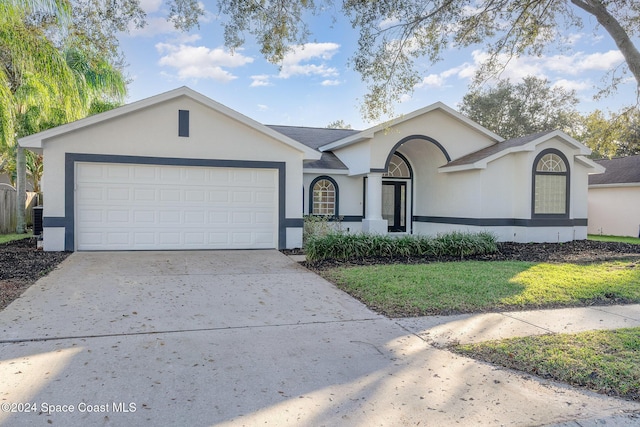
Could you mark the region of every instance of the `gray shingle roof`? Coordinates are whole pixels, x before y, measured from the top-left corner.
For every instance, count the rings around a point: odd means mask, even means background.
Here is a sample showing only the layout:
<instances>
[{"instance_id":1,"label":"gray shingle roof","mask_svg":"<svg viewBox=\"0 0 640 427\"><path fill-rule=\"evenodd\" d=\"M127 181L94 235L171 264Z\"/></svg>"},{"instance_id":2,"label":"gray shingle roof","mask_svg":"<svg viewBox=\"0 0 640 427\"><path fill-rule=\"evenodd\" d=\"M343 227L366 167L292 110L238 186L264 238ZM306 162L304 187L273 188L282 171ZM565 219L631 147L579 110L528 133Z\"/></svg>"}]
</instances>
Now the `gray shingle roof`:
<instances>
[{"instance_id":1,"label":"gray shingle roof","mask_svg":"<svg viewBox=\"0 0 640 427\"><path fill-rule=\"evenodd\" d=\"M506 149L524 145L541 137L554 131L544 131L538 133L522 137L511 139L496 143L490 146L475 152L466 155L446 164L445 167L456 166L471 164L495 154Z\"/></svg>"},{"instance_id":2,"label":"gray shingle roof","mask_svg":"<svg viewBox=\"0 0 640 427\"><path fill-rule=\"evenodd\" d=\"M640 155L632 156L609 159L600 159L594 161L607 169L604 174L589 175L589 185L615 184L622 183L640 183Z\"/></svg>"},{"instance_id":3,"label":"gray shingle roof","mask_svg":"<svg viewBox=\"0 0 640 427\"><path fill-rule=\"evenodd\" d=\"M359 132L358 130L346 129L316 128L291 126L267 125L270 128L315 150L322 146L341 139ZM320 160L309 160L304 162L304 169L348 169L332 152L323 152Z\"/></svg>"}]
</instances>

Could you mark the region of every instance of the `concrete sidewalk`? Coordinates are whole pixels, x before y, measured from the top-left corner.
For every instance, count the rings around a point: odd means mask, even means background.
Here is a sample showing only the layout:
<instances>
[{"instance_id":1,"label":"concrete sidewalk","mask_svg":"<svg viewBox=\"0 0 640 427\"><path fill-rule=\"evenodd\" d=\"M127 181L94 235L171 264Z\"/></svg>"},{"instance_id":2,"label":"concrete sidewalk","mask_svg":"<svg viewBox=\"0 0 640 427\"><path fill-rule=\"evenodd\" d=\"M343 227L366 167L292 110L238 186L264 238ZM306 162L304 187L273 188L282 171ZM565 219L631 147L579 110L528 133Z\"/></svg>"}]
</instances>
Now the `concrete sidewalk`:
<instances>
[{"instance_id":1,"label":"concrete sidewalk","mask_svg":"<svg viewBox=\"0 0 640 427\"><path fill-rule=\"evenodd\" d=\"M434 346L441 347L454 342L471 343L512 337L537 335L553 333L571 333L602 329L614 329L640 326L640 304L630 305L602 306L559 309L538 310L444 316L433 316L396 319L398 324Z\"/></svg>"},{"instance_id":2,"label":"concrete sidewalk","mask_svg":"<svg viewBox=\"0 0 640 427\"><path fill-rule=\"evenodd\" d=\"M437 346L453 340L477 339L521 332L513 325L537 323L536 334L571 324L606 323L609 308L574 310L552 322L553 310L534 322L524 313L391 320L373 312L320 277L276 251L187 251L183 252L75 253L0 313L0 426L62 425L67 426L173 425L204 426L296 426L509 425L513 426L586 425L603 420L629 426L640 404L593 393L460 357ZM621 324L629 326L638 319L638 306L626 306L615 310L629 310Z\"/></svg>"}]
</instances>

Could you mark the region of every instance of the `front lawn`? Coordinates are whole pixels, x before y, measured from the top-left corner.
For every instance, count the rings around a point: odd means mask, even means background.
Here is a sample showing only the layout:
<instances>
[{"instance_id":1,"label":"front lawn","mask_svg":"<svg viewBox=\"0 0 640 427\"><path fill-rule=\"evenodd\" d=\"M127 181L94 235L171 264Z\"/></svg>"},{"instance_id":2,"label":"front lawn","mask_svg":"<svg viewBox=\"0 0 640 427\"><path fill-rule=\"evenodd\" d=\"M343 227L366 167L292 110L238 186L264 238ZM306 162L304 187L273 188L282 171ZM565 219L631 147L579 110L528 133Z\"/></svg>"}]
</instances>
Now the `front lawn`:
<instances>
[{"instance_id":1,"label":"front lawn","mask_svg":"<svg viewBox=\"0 0 640 427\"><path fill-rule=\"evenodd\" d=\"M0 244L1 244L16 240L19 240L32 237L31 233L15 234L16 233L12 234L0 234Z\"/></svg>"},{"instance_id":2,"label":"front lawn","mask_svg":"<svg viewBox=\"0 0 640 427\"><path fill-rule=\"evenodd\" d=\"M561 334L515 338L474 344L451 346L452 350L461 354L509 368L522 371L545 378L549 378L577 386L585 387L598 392L634 400L640 400L640 328L626 328L609 331L593 331L574 334Z\"/></svg>"},{"instance_id":3,"label":"front lawn","mask_svg":"<svg viewBox=\"0 0 640 427\"><path fill-rule=\"evenodd\" d=\"M518 261L486 261L440 262L410 265L398 264L363 266L333 267L319 272L326 278L373 309L391 317L403 317L429 315L575 306L618 303L640 303L640 261L630 259L584 264L558 263L537 263Z\"/></svg>"},{"instance_id":4,"label":"front lawn","mask_svg":"<svg viewBox=\"0 0 640 427\"><path fill-rule=\"evenodd\" d=\"M640 238L623 236L598 235L588 235L588 239L595 241L612 242L616 242L634 244L640 244Z\"/></svg>"}]
</instances>

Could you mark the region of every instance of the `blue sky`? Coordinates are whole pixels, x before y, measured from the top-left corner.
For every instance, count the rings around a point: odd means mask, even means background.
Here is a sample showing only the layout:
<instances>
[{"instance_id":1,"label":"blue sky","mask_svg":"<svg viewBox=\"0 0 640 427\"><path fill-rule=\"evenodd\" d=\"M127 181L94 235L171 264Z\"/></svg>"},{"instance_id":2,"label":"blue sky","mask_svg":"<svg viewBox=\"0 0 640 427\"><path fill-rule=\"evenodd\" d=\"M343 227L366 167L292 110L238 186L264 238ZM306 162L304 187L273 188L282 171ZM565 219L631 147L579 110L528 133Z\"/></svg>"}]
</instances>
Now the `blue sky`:
<instances>
[{"instance_id":1,"label":"blue sky","mask_svg":"<svg viewBox=\"0 0 640 427\"><path fill-rule=\"evenodd\" d=\"M311 17L309 23L313 32L309 43L296 49L286 57L281 67L268 63L248 36L246 46L232 54L223 45L223 33L215 6L210 6L200 28L187 33L176 32L167 21L162 0L142 0L141 4L148 14L148 26L143 29L134 29L119 38L128 65L126 72L131 80L127 102L132 102L182 86L187 86L261 123L270 124L323 127L336 120L342 120L356 129L364 129L375 124L363 122L360 112L361 99L367 91L358 74L349 69L348 61L356 47L357 35L345 18L332 24L328 16ZM615 95L596 101L593 97L607 72L623 62L622 56L604 30L596 28L595 20L586 17L584 29L558 35L558 50L541 57L523 57L512 60L502 76L517 81L528 74L547 78L553 84L576 90L580 99L579 110L585 113L596 109L617 111L621 107L635 102L636 86L632 79L621 85ZM455 109L466 92L475 69L485 54L480 46L462 50L449 49L442 62L430 67L424 67L423 81L395 107L396 115L407 113L440 100Z\"/></svg>"}]
</instances>

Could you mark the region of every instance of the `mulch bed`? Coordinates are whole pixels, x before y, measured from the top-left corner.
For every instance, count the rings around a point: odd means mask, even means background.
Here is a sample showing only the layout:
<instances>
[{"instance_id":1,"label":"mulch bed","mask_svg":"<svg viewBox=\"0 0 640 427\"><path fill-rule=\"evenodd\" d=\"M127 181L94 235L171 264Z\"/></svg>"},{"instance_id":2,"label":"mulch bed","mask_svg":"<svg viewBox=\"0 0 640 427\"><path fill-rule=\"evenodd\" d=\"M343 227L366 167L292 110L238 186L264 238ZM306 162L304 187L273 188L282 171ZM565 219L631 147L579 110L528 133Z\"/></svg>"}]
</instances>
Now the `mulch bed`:
<instances>
[{"instance_id":1,"label":"mulch bed","mask_svg":"<svg viewBox=\"0 0 640 427\"><path fill-rule=\"evenodd\" d=\"M45 252L41 250L37 250L36 238L28 238L1 244L0 245L0 309L4 308L21 295L28 287L57 266L61 262L71 253L67 252Z\"/></svg>"}]
</instances>

